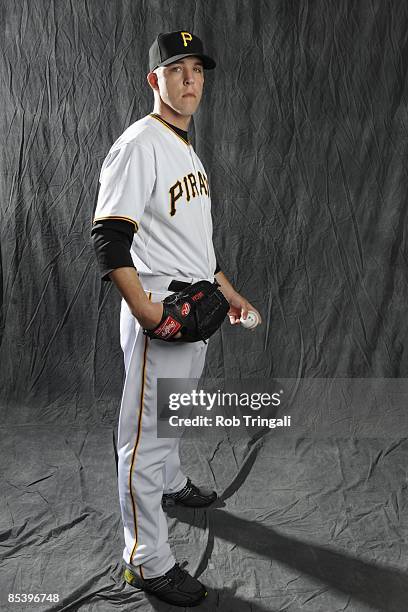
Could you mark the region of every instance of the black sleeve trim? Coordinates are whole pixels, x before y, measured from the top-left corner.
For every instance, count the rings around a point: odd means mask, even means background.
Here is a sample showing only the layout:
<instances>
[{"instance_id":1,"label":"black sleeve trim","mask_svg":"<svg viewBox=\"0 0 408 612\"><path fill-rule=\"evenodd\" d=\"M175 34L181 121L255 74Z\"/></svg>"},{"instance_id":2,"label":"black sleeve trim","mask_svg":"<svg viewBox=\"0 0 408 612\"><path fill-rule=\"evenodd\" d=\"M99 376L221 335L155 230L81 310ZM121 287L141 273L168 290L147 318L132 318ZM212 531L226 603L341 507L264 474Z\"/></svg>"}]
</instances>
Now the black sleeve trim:
<instances>
[{"instance_id":1,"label":"black sleeve trim","mask_svg":"<svg viewBox=\"0 0 408 612\"><path fill-rule=\"evenodd\" d=\"M218 263L218 261L216 261L216 266L215 270L214 275L221 271L221 269Z\"/></svg>"},{"instance_id":2,"label":"black sleeve trim","mask_svg":"<svg viewBox=\"0 0 408 612\"><path fill-rule=\"evenodd\" d=\"M110 282L109 274L115 269L122 267L135 267L130 252L134 234L134 227L129 221L109 219L96 221L93 226L91 232L91 238L101 274L102 280Z\"/></svg>"}]
</instances>

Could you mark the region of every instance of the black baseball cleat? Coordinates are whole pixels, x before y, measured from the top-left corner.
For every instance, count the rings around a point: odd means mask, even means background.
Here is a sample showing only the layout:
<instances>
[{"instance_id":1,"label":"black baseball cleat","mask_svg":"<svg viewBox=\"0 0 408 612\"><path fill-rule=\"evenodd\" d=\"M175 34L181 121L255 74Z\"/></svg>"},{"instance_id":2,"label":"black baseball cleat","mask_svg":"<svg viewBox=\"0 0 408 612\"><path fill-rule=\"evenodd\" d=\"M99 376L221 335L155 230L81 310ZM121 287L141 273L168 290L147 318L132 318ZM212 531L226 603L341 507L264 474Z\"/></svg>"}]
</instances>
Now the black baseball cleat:
<instances>
[{"instance_id":1,"label":"black baseball cleat","mask_svg":"<svg viewBox=\"0 0 408 612\"><path fill-rule=\"evenodd\" d=\"M206 589L197 579L193 577L177 563L167 572L161 576L149 579L143 579L137 574L135 569L131 569L128 564L124 572L124 579L129 585L142 590L155 596L159 599L171 605L183 607L193 607L198 605L208 594Z\"/></svg>"},{"instance_id":2,"label":"black baseball cleat","mask_svg":"<svg viewBox=\"0 0 408 612\"><path fill-rule=\"evenodd\" d=\"M162 501L163 506L171 506L178 504L188 507L205 507L211 505L217 498L217 493L214 491L209 491L208 489L200 488L193 484L189 478L188 478L185 486L178 492L170 494L163 494Z\"/></svg>"}]
</instances>

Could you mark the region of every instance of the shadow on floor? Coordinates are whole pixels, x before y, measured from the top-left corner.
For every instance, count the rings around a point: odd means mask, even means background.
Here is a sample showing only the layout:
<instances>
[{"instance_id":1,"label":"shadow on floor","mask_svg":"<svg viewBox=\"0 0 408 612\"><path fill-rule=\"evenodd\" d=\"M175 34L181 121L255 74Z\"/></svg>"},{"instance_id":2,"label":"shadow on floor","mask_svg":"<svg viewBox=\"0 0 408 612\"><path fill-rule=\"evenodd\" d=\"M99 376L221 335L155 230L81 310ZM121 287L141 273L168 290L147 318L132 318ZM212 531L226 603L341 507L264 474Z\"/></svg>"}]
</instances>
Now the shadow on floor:
<instances>
[{"instance_id":1,"label":"shadow on floor","mask_svg":"<svg viewBox=\"0 0 408 612\"><path fill-rule=\"evenodd\" d=\"M219 508L206 510L206 526L209 532L208 544L198 569L194 574L198 577L206 566L212 551L212 543L215 537L230 542L266 558L283 563L289 567L319 580L327 586L375 608L389 612L405 612L408 608L408 575L397 569L390 569L361 560L350 555L279 534L272 529L233 515ZM168 515L182 522L199 527L203 525L203 516L192 510L174 506L167 510Z\"/></svg>"}]
</instances>

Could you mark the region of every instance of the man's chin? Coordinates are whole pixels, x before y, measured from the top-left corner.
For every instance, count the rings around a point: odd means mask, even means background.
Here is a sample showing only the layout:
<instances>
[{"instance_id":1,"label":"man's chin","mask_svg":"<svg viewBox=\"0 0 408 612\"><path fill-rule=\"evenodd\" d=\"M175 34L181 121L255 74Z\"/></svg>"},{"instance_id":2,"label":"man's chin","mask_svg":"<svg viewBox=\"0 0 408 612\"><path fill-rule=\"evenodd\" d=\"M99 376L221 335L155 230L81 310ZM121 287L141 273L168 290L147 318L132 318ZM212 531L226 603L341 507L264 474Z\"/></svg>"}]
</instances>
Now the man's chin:
<instances>
[{"instance_id":1,"label":"man's chin","mask_svg":"<svg viewBox=\"0 0 408 612\"><path fill-rule=\"evenodd\" d=\"M185 117L192 116L196 111L199 105L199 101L198 104L196 99L191 98L190 97L189 102L184 101L178 108L177 112L183 116Z\"/></svg>"},{"instance_id":2,"label":"man's chin","mask_svg":"<svg viewBox=\"0 0 408 612\"><path fill-rule=\"evenodd\" d=\"M185 104L177 106L177 107L172 105L166 104L167 107L168 105L169 110L178 115L185 118L189 118L195 113L199 106L199 102L198 104L194 100L194 104Z\"/></svg>"},{"instance_id":3,"label":"man's chin","mask_svg":"<svg viewBox=\"0 0 408 612\"><path fill-rule=\"evenodd\" d=\"M179 115L185 118L189 118L190 117L194 114L197 109L197 107L193 108L195 109L174 109L175 112Z\"/></svg>"}]
</instances>

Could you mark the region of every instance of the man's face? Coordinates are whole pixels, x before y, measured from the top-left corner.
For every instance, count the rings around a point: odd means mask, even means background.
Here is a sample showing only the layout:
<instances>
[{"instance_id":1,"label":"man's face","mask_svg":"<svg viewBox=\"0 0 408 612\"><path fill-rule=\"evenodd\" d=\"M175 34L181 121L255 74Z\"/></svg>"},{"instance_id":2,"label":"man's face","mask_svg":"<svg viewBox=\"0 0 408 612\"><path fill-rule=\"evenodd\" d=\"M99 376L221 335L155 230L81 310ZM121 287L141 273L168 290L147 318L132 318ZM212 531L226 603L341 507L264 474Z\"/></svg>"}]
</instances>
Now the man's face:
<instances>
[{"instance_id":1,"label":"man's face","mask_svg":"<svg viewBox=\"0 0 408 612\"><path fill-rule=\"evenodd\" d=\"M202 96L204 81L204 70L201 59L197 57L190 56L163 67L159 67L156 71L160 96L163 101L176 112L183 116L190 116L195 112L199 105Z\"/></svg>"}]
</instances>

